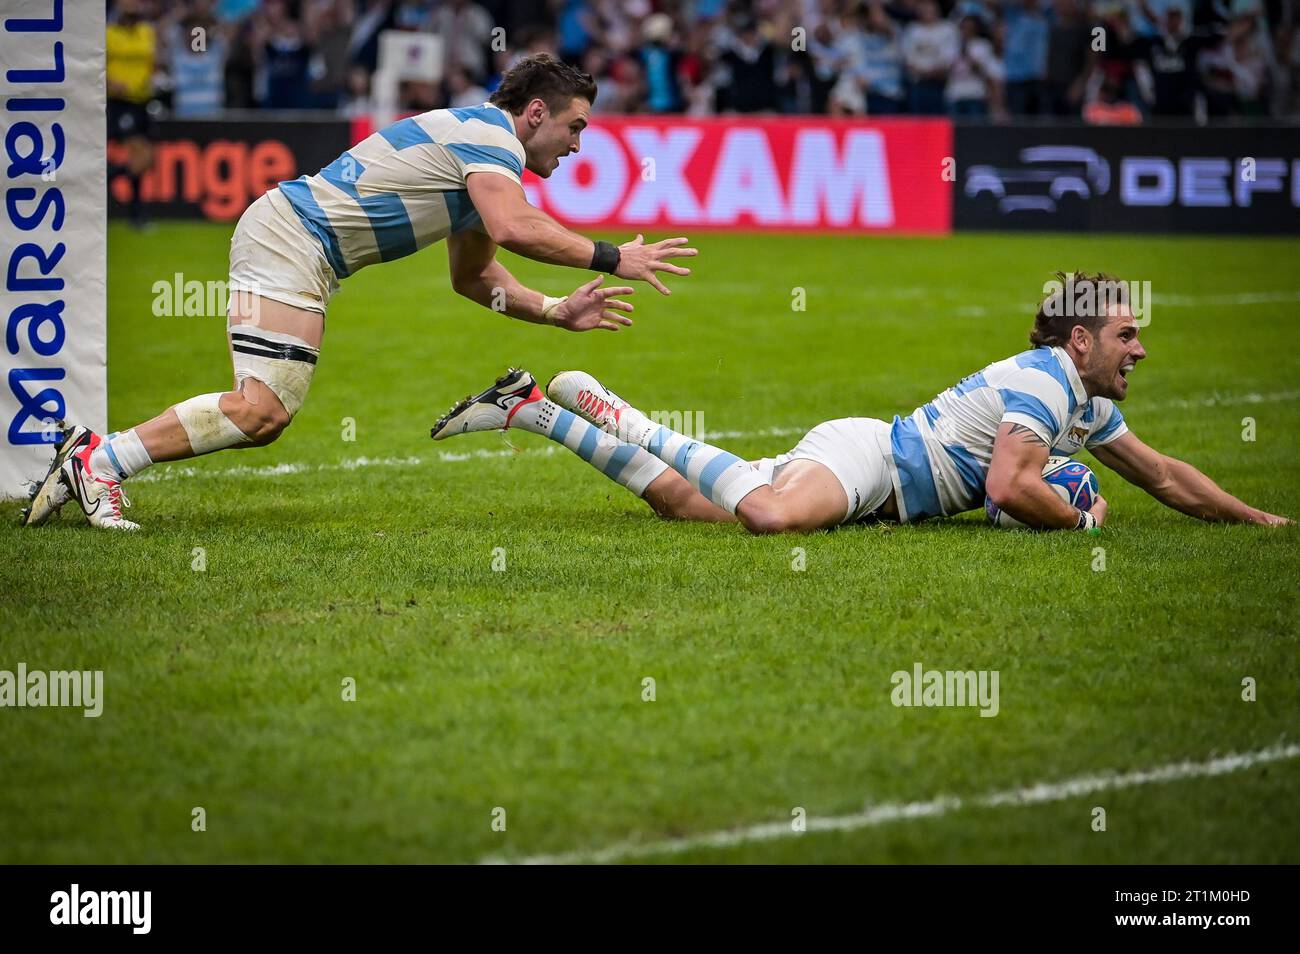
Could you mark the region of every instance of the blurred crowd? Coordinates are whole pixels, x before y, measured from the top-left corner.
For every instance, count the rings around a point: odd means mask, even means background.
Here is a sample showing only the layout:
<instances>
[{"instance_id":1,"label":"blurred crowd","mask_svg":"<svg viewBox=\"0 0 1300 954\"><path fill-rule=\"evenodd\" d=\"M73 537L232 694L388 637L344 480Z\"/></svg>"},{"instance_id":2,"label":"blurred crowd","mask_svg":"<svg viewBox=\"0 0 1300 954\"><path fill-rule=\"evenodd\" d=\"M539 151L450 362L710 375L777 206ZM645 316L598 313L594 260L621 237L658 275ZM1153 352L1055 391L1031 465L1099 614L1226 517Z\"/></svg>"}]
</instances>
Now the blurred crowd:
<instances>
[{"instance_id":1,"label":"blurred crowd","mask_svg":"<svg viewBox=\"0 0 1300 954\"><path fill-rule=\"evenodd\" d=\"M1137 123L1156 117L1300 117L1300 0L699 0L109 0L109 17L152 25L156 46L152 95L175 115L194 118L230 108L313 109L358 116L369 112L381 32L392 29L436 33L444 39L445 67L442 83L405 83L400 106L411 111L482 102L514 59L533 51L548 50L590 72L600 84L595 112L715 114L756 112L851 115L920 114L966 117L1076 116L1095 123Z\"/></svg>"}]
</instances>

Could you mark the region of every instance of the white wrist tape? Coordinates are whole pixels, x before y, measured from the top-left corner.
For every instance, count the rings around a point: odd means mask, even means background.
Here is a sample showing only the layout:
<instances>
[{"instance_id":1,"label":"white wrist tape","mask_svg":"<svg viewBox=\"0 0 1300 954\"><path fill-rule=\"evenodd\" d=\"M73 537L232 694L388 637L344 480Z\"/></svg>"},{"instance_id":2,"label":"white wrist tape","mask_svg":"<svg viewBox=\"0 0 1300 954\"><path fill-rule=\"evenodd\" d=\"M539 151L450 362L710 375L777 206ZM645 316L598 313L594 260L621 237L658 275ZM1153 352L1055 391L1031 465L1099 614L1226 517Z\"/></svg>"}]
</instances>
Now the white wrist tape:
<instances>
[{"instance_id":1,"label":"white wrist tape","mask_svg":"<svg viewBox=\"0 0 1300 954\"><path fill-rule=\"evenodd\" d=\"M556 324L553 313L558 307L566 301L568 296L558 297L544 296L542 310L542 316L551 324Z\"/></svg>"}]
</instances>

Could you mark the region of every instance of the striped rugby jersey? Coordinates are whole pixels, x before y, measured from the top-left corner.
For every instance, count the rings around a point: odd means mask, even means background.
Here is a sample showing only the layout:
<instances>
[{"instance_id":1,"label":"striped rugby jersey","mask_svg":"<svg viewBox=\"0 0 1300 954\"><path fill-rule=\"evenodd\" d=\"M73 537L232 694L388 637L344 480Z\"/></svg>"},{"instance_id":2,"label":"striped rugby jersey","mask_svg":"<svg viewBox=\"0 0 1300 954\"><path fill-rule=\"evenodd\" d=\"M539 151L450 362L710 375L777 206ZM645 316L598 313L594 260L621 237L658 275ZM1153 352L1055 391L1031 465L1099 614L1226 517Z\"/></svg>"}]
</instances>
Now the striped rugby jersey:
<instances>
[{"instance_id":1,"label":"striped rugby jersey","mask_svg":"<svg viewBox=\"0 0 1300 954\"><path fill-rule=\"evenodd\" d=\"M892 459L901 521L917 521L933 516L954 514L984 506L986 480L997 430L1002 422L1018 423L1033 430L1055 453L1070 456L1082 448L1110 443L1128 431L1121 413L1109 398L1089 398L1072 360L1064 349L1042 347L994 363L963 380L905 418L895 416L891 433Z\"/></svg>"},{"instance_id":2,"label":"striped rugby jersey","mask_svg":"<svg viewBox=\"0 0 1300 954\"><path fill-rule=\"evenodd\" d=\"M319 242L337 278L344 279L366 265L403 257L466 228L483 229L465 186L468 174L491 171L520 182L525 162L524 148L515 135L511 115L489 102L477 107L434 110L402 120L371 135L316 174L279 183L279 191L294 209L305 228Z\"/></svg>"}]
</instances>

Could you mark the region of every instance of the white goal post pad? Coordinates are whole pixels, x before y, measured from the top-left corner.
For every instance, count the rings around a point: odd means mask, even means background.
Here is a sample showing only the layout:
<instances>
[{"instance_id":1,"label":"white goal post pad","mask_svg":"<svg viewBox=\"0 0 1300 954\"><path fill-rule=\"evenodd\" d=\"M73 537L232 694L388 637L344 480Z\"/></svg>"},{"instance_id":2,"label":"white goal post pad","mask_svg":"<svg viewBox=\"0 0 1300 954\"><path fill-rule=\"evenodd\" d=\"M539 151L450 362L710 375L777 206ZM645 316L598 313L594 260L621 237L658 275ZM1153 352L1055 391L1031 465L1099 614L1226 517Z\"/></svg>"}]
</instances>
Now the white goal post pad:
<instances>
[{"instance_id":1,"label":"white goal post pad","mask_svg":"<svg viewBox=\"0 0 1300 954\"><path fill-rule=\"evenodd\" d=\"M3 325L0 376L0 499L25 495L24 482L43 478L52 457L56 417L104 431L107 421L106 330L106 229L105 4L78 0L3 0L0 4L0 104L4 134L4 200L0 213L0 320Z\"/></svg>"}]
</instances>

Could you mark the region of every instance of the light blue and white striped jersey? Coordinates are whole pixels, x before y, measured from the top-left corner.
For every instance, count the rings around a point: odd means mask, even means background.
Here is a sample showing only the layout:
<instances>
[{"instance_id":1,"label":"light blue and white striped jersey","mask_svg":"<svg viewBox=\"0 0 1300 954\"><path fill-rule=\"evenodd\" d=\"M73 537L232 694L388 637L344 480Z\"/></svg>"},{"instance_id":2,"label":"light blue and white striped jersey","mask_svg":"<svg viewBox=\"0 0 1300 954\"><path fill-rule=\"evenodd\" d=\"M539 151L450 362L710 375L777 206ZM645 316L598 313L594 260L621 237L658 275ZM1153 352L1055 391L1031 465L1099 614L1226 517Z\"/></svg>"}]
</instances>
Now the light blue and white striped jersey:
<instances>
[{"instance_id":1,"label":"light blue and white striped jersey","mask_svg":"<svg viewBox=\"0 0 1300 954\"><path fill-rule=\"evenodd\" d=\"M1072 455L1080 449L1109 443L1128 431L1122 415L1110 399L1098 397L1089 399L1074 364L1065 349L1042 347L994 363L942 393L906 418L894 418L891 441L901 522L959 513L984 506L986 480L997 430L1003 422L1021 424L1035 432L1055 454Z\"/></svg>"},{"instance_id":2,"label":"light blue and white striped jersey","mask_svg":"<svg viewBox=\"0 0 1300 954\"><path fill-rule=\"evenodd\" d=\"M369 136L317 174L279 183L279 190L307 229L321 244L326 258L339 280L367 265L404 257L467 227L482 230L482 223L468 196L465 179L474 172L493 172L520 182L526 157L508 112L487 103L475 107L434 110L402 120Z\"/></svg>"},{"instance_id":3,"label":"light blue and white striped jersey","mask_svg":"<svg viewBox=\"0 0 1300 954\"><path fill-rule=\"evenodd\" d=\"M227 53L227 44L217 36L210 37L206 48L201 51L192 51L188 36L183 36L181 41L172 44L171 73L174 83L172 106L173 115L178 118L190 118L210 116L221 112L224 105L224 69Z\"/></svg>"}]
</instances>

